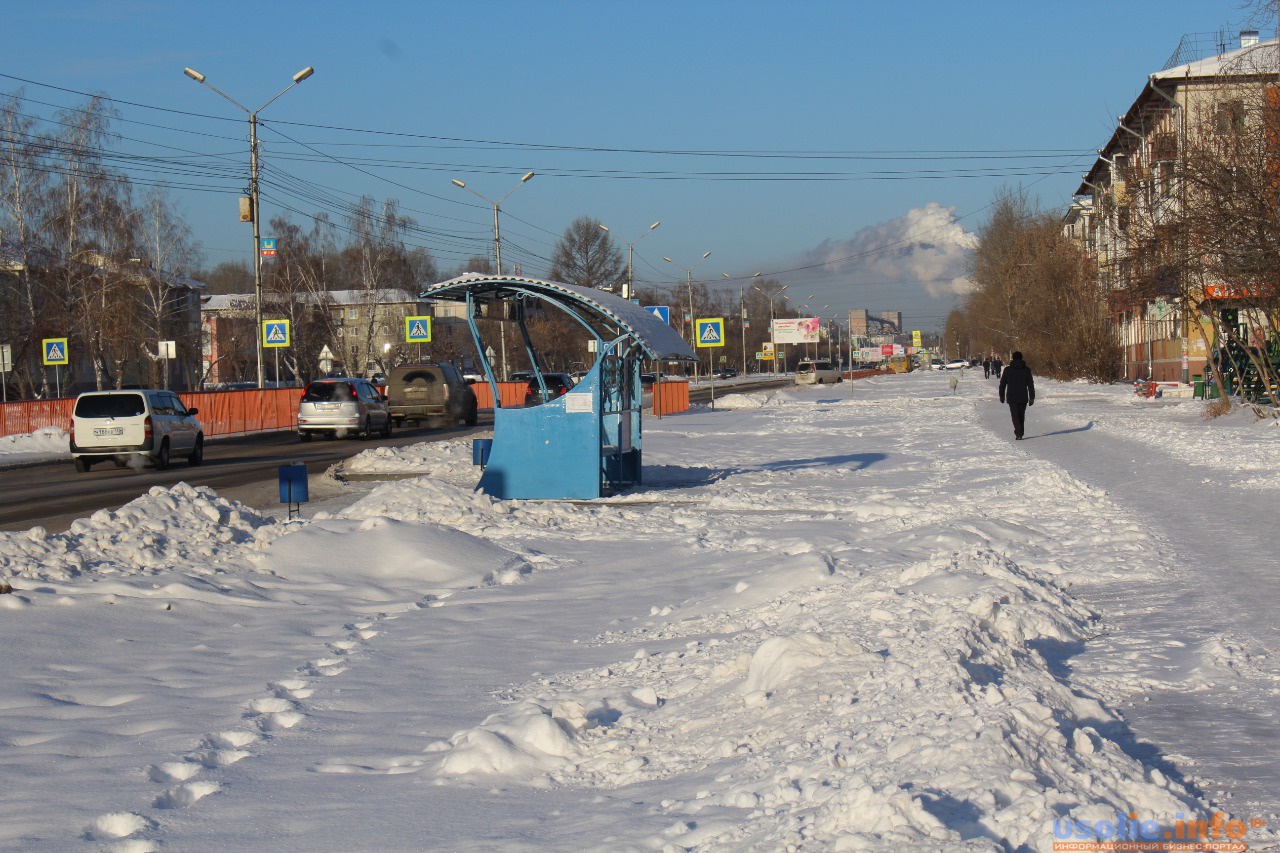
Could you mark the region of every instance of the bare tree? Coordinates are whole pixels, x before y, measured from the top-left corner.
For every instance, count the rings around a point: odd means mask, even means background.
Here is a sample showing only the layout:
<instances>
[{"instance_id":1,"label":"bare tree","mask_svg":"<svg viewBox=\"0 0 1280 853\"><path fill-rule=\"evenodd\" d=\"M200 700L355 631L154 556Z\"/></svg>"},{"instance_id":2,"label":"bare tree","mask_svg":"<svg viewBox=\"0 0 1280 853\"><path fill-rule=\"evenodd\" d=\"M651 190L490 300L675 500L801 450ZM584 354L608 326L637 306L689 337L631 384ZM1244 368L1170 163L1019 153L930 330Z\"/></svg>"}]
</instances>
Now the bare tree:
<instances>
[{"instance_id":1,"label":"bare tree","mask_svg":"<svg viewBox=\"0 0 1280 853\"><path fill-rule=\"evenodd\" d=\"M949 317L945 345L950 353L958 333L966 335L970 350L991 351L1005 356L1020 349L1041 373L1060 379L1085 378L1095 381L1110 381L1117 376L1121 356L1109 328L1108 305L1090 265L1078 246L1063 235L1057 216L1037 211L1022 191L1003 191L997 195L989 221L980 229L968 272L974 288L964 302L963 315Z\"/></svg>"},{"instance_id":2,"label":"bare tree","mask_svg":"<svg viewBox=\"0 0 1280 853\"><path fill-rule=\"evenodd\" d=\"M363 369L368 365L382 362L382 354L375 351L375 338L380 327L395 322L384 307L388 299L388 291L393 288L403 288L409 285L409 267L406 261L403 236L413 224L413 219L399 215L397 201L390 199L384 202L381 211L375 210L373 198L363 197L350 216L353 240L346 253L361 295L364 326L360 342L354 349L358 362L354 369Z\"/></svg>"},{"instance_id":3,"label":"bare tree","mask_svg":"<svg viewBox=\"0 0 1280 853\"><path fill-rule=\"evenodd\" d=\"M14 365L19 378L32 393L38 373L35 365L39 364L39 319L44 307L43 292L35 269L38 259L48 259L41 243L46 212L48 173L41 163L43 146L37 136L35 120L27 114L21 91L8 97L0 106L0 245L15 269L11 270L17 289L5 301L2 322L6 342L13 341Z\"/></svg>"},{"instance_id":4,"label":"bare tree","mask_svg":"<svg viewBox=\"0 0 1280 853\"><path fill-rule=\"evenodd\" d=\"M626 279L626 271L621 252L614 244L611 235L602 229L600 220L587 216L581 216L572 222L554 248L549 276L551 280L584 287L618 290Z\"/></svg>"}]
</instances>

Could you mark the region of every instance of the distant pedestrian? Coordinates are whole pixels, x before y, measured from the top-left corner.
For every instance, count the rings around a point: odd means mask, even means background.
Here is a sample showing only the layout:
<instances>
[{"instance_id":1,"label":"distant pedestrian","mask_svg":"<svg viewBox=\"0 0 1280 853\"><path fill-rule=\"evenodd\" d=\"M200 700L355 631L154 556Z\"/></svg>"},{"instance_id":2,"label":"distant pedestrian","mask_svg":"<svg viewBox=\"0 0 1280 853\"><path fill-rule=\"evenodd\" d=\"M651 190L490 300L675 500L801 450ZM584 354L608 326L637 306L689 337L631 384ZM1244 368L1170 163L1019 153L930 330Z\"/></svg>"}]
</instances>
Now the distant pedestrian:
<instances>
[{"instance_id":1,"label":"distant pedestrian","mask_svg":"<svg viewBox=\"0 0 1280 853\"><path fill-rule=\"evenodd\" d=\"M1001 378L1003 363L1001 358L997 357L993 361L993 371L994 375L997 379Z\"/></svg>"},{"instance_id":2,"label":"distant pedestrian","mask_svg":"<svg viewBox=\"0 0 1280 853\"><path fill-rule=\"evenodd\" d=\"M951 392L953 395L956 393L958 385L958 376L952 375L949 379L949 384Z\"/></svg>"},{"instance_id":3,"label":"distant pedestrian","mask_svg":"<svg viewBox=\"0 0 1280 853\"><path fill-rule=\"evenodd\" d=\"M984 378L990 379L992 368L992 360L989 355L983 359L982 365L984 370Z\"/></svg>"},{"instance_id":4,"label":"distant pedestrian","mask_svg":"<svg viewBox=\"0 0 1280 853\"><path fill-rule=\"evenodd\" d=\"M1023 359L1021 352L1014 351L1009 368L1003 372L999 386L999 396L1001 403L1007 402L1009 406L1016 440L1022 440L1024 436L1026 407L1034 404L1035 390L1032 372Z\"/></svg>"}]
</instances>

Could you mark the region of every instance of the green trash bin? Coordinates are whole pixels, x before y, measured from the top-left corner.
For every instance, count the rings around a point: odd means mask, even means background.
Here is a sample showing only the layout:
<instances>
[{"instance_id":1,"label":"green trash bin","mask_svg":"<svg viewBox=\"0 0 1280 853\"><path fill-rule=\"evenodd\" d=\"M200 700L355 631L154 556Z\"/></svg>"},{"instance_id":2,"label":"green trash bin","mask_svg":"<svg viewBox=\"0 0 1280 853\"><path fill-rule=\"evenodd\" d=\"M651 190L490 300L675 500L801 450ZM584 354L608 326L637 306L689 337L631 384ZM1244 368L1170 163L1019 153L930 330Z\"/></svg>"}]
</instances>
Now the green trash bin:
<instances>
[{"instance_id":1,"label":"green trash bin","mask_svg":"<svg viewBox=\"0 0 1280 853\"><path fill-rule=\"evenodd\" d=\"M1204 399L1205 395L1205 383L1202 375L1198 374L1192 375L1193 393L1193 399Z\"/></svg>"}]
</instances>

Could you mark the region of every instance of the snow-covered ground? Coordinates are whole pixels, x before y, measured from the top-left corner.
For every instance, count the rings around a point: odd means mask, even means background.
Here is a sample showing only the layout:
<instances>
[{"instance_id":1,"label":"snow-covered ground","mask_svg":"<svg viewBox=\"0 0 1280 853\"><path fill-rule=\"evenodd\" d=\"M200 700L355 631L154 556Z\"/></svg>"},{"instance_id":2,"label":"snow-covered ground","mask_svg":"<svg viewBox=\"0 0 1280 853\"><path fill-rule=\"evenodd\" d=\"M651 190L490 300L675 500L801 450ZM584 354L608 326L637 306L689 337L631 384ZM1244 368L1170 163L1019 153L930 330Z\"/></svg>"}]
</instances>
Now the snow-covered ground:
<instances>
[{"instance_id":1,"label":"snow-covered ground","mask_svg":"<svg viewBox=\"0 0 1280 853\"><path fill-rule=\"evenodd\" d=\"M5 467L22 464L43 462L57 459L70 460L69 439L66 431L58 427L47 427L32 433L0 436L0 465Z\"/></svg>"},{"instance_id":2,"label":"snow-covered ground","mask_svg":"<svg viewBox=\"0 0 1280 853\"><path fill-rule=\"evenodd\" d=\"M715 408L645 422L646 487L600 502L495 502L471 490L477 476L466 441L366 450L346 470L423 477L361 484L292 522L184 485L154 491L117 512L80 520L66 534L0 533L0 573L14 588L0 599L0 782L5 808L0 849L617 850L1052 850L1056 830L1084 840L1113 831L1162 839L1199 819L1262 850L1277 846L1275 804L1280 785L1274 523L1276 426L1239 414L1206 422L1200 401L1140 400L1127 388L1041 382L1025 442L1016 443L993 384L966 372L954 397L943 373L880 377L849 385L718 396Z\"/></svg>"}]
</instances>

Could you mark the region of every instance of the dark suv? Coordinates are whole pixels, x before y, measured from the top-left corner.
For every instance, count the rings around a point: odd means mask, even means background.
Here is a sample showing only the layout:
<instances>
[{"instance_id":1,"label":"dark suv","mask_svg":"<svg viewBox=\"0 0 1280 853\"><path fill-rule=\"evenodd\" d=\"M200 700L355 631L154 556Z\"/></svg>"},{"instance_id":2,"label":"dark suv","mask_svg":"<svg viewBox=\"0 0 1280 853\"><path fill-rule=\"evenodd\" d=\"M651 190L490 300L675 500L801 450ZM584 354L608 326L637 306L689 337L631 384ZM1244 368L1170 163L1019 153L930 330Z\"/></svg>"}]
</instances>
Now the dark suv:
<instances>
[{"instance_id":1,"label":"dark suv","mask_svg":"<svg viewBox=\"0 0 1280 853\"><path fill-rule=\"evenodd\" d=\"M567 393L575 384L568 373L543 373L542 377L547 389L547 395L546 400L553 400ZM522 382L527 382L527 387L525 395L525 405L536 405L545 402L537 377L530 371L519 371L512 374L511 381Z\"/></svg>"},{"instance_id":2,"label":"dark suv","mask_svg":"<svg viewBox=\"0 0 1280 853\"><path fill-rule=\"evenodd\" d=\"M477 423L477 399L470 385L453 365L446 363L402 364L392 369L387 382L387 397L391 415L397 427L408 419L420 424L423 420L449 423L463 422L472 427Z\"/></svg>"}]
</instances>

